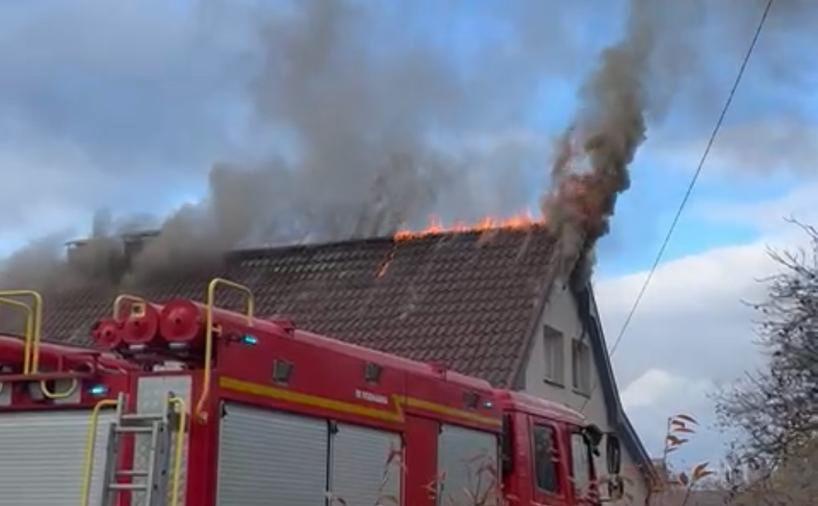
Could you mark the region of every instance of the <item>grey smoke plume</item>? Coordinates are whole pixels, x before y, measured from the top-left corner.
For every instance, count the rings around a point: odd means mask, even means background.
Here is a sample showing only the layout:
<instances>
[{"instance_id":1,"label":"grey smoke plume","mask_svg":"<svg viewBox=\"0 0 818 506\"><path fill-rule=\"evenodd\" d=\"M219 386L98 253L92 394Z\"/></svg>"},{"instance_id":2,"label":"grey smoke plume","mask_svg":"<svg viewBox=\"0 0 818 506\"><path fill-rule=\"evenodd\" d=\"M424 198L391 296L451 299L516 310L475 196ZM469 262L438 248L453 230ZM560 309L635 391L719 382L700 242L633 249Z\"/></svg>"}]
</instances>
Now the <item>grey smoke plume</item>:
<instances>
[{"instance_id":1,"label":"grey smoke plume","mask_svg":"<svg viewBox=\"0 0 818 506\"><path fill-rule=\"evenodd\" d=\"M417 226L425 223L431 213L468 220L486 214L507 214L519 211L527 200L521 177L508 174L543 158L549 146L540 140L521 145L518 138L502 141L480 151L439 141L447 133L518 121L535 92L553 49L547 45L532 46L533 28L521 29L511 48L482 47L481 54L488 68L493 64L514 67L517 78L514 84L490 73L461 74L442 50L422 44L397 45L386 50L372 45L371 35L383 12L351 2L316 0L297 3L294 11L269 18L260 30L261 70L249 87L258 127L284 139L292 154L250 164L217 165L210 174L209 196L201 203L183 208L164 223L161 234L135 259L135 276L195 264L191 259L215 260L224 250L237 247L320 241L389 234L401 226ZM488 173L507 190L495 193L494 205L486 195L494 185L474 184L474 178ZM530 22L528 2L509 10L512 22L519 27ZM505 152L511 146L517 157L513 164Z\"/></svg>"},{"instance_id":2,"label":"grey smoke plume","mask_svg":"<svg viewBox=\"0 0 818 506\"><path fill-rule=\"evenodd\" d=\"M392 36L403 29L413 11L424 14L435 2L423 6L410 2L397 9L386 4L345 1L313 0L288 3L255 12L252 23L258 40L244 63L254 69L239 75L255 75L246 88L252 138L264 140L243 159L232 153L210 170L207 193L202 200L185 205L157 224L161 232L129 261L132 266L124 282L137 282L150 275L173 273L218 261L224 251L235 248L319 241L388 234L401 226L422 226L433 213L445 220L475 220L485 215L507 215L521 211L532 198L530 176L550 151L549 139L518 131L539 91L543 77L553 72L563 74L573 66L570 31L560 12L536 2L519 2L496 15L513 30L501 40L477 41L467 58L479 63L463 67L445 45L424 40L424 34ZM126 253L109 240L117 230L96 233L81 251L96 258L96 251L110 252L117 273ZM49 258L49 264L60 265L58 245L50 241L47 248L37 243L16 258ZM63 279L62 267L52 275L39 276L46 280Z\"/></svg>"},{"instance_id":3,"label":"grey smoke plume","mask_svg":"<svg viewBox=\"0 0 818 506\"><path fill-rule=\"evenodd\" d=\"M219 73L232 84L252 75L241 101L248 110L247 142L225 153L210 170L206 195L162 219L146 222L162 231L135 257L126 282L217 261L226 249L386 234L400 226L421 226L433 212L445 221L478 219L484 215L506 215L518 212L537 196L533 187L548 185L541 168L552 152L551 140L525 130L532 109L540 109L542 84L550 75L568 79L588 66L588 20L606 16L599 4L585 6L536 0L509 2L490 16L501 25L500 33L481 39L482 31L469 26L471 47L451 50L452 40L434 40L416 28L438 13L459 30L455 4L445 4L446 12L424 12L423 23L411 23L411 14L440 6L441 2L407 2L396 7L390 3L313 0L292 2L254 10L247 25L217 30L224 38L233 32L258 35L242 60L206 74L208 82ZM698 0L687 2L634 0L621 42L604 51L598 67L580 91L581 106L559 145L543 207L555 229L576 239L563 241L588 258L596 239L606 232L617 194L628 187L627 167L645 136L646 125L661 118L681 87L690 111L712 113L712 94L709 67L732 69L739 50L744 48L756 0L739 8ZM0 277L21 286L26 277L65 284L60 240L37 241L8 262ZM109 240L121 230L117 224L97 231L69 269L79 281L121 271L127 253L119 242ZM798 47L788 39L800 15L770 19L780 41L776 49ZM240 9L231 4L223 17L213 3L207 23L241 19ZM185 115L182 123L160 121L168 131L185 131L186 122L202 122L204 117ZM115 257L102 269L81 266L99 256L101 251ZM212 137L190 137L183 150L211 143ZM158 168L155 174L138 172L156 185L168 182ZM182 75L185 87L202 79L193 66L194 77ZM172 85L156 85L161 89L178 89L179 74L172 74ZM153 131L157 118L152 113L141 131ZM116 147L135 143L131 132ZM134 150L151 151L153 145L135 145ZM128 160L131 154L118 152L117 162ZM698 82L696 94L683 87ZM116 184L129 184L124 171ZM213 34L210 25L194 33ZM91 128L89 137L104 138ZM711 50L724 42L724 52ZM61 123L47 116L48 125Z\"/></svg>"},{"instance_id":4,"label":"grey smoke plume","mask_svg":"<svg viewBox=\"0 0 818 506\"><path fill-rule=\"evenodd\" d=\"M639 145L645 140L646 124L646 109L648 105L647 82L651 55L655 43L657 24L646 1L637 0L632 2L630 15L624 37L619 43L604 50L598 67L582 88L580 95L583 107L574 122L561 138L551 172L552 186L543 201L544 214L560 234L567 258L574 260L579 253L587 264L593 263L589 256L597 239L607 233L618 195L629 188L630 182L628 168Z\"/></svg>"},{"instance_id":5,"label":"grey smoke plume","mask_svg":"<svg viewBox=\"0 0 818 506\"><path fill-rule=\"evenodd\" d=\"M560 139L551 169L551 185L541 202L547 219L563 241L565 270L575 270L579 283L587 280L594 262L594 249L598 239L608 232L618 196L630 187L629 167L639 147L646 140L648 120L661 121L674 97L690 82L706 83L711 96L716 95L706 68L698 57L712 52L706 32L715 23L723 31L722 46L734 45L739 51L724 51L725 55L736 58L728 74L731 79L748 42L766 2L754 1L743 4L741 10L731 4L729 8L697 1L675 2L631 0L629 17L621 40L603 51L597 68L588 78L579 93L581 106L573 122ZM798 0L782 0L778 18L791 21L787 28L773 29L772 43L778 45L785 30L807 33L805 19L815 19L817 10ZM761 54L759 65L766 75L774 73L780 58ZM715 113L721 105L712 103L711 98L690 108L697 114ZM783 81L792 82L797 80L794 76ZM689 91L684 98L692 99Z\"/></svg>"}]
</instances>

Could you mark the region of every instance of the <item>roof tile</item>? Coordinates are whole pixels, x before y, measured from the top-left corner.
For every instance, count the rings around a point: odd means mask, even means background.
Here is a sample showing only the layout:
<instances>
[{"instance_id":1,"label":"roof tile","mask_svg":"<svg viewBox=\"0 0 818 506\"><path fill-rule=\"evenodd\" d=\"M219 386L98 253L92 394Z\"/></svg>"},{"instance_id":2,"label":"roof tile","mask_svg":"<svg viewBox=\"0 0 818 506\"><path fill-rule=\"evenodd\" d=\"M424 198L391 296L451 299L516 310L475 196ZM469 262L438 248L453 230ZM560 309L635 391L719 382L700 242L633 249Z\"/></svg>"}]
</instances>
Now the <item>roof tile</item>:
<instances>
[{"instance_id":1,"label":"roof tile","mask_svg":"<svg viewBox=\"0 0 818 506\"><path fill-rule=\"evenodd\" d=\"M524 352L528 330L548 274L553 239L543 226L524 230L506 230L494 233L450 233L397 242L387 238L236 252L227 256L224 272L218 273L251 287L257 295L258 315L291 317L300 328L419 360L443 362L462 373L480 376L500 386L510 378L515 358ZM109 290L85 289L46 297L44 333L47 339L88 345L91 323L109 313L113 295ZM208 276L180 279L165 279L135 292L158 301L178 297L203 300ZM226 307L240 308L240 301L234 294L223 294L218 303Z\"/></svg>"}]
</instances>

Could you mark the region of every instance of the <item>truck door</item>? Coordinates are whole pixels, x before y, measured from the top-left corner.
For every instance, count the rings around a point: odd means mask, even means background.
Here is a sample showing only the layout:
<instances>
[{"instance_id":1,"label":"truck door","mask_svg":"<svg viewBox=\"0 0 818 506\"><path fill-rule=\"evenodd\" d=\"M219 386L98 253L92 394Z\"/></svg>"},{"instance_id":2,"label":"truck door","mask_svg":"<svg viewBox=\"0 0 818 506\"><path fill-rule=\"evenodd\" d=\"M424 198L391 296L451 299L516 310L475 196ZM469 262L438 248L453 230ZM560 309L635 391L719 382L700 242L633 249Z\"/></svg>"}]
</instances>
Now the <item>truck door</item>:
<instances>
[{"instance_id":1,"label":"truck door","mask_svg":"<svg viewBox=\"0 0 818 506\"><path fill-rule=\"evenodd\" d=\"M564 463L566 452L561 448L558 427L550 423L539 420L533 420L531 427L531 450L533 470L531 474L533 478L532 483L534 504L551 505L557 506L568 505Z\"/></svg>"}]
</instances>

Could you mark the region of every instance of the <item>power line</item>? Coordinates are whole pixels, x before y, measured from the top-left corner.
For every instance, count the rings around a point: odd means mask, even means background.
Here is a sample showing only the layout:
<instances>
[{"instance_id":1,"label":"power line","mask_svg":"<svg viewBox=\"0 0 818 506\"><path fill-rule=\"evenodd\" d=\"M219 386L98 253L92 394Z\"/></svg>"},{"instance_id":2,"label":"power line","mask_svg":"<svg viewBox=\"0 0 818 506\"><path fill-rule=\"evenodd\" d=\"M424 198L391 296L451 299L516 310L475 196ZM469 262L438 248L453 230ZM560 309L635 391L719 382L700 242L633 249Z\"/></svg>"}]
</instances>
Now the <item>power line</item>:
<instances>
[{"instance_id":1,"label":"power line","mask_svg":"<svg viewBox=\"0 0 818 506\"><path fill-rule=\"evenodd\" d=\"M761 31L770 11L774 0L768 0L764 11L728 96L691 180L676 212L666 235L649 272L627 316L609 353L612 357L630 324L637 309L663 257L672 235L678 223L682 213L689 200L709 154L724 120L746 68L750 58L759 38Z\"/></svg>"},{"instance_id":2,"label":"power line","mask_svg":"<svg viewBox=\"0 0 818 506\"><path fill-rule=\"evenodd\" d=\"M624 336L664 255L673 233L690 198L721 127L735 95L751 56L756 46L762 30L771 9L774 0L768 0L760 20L727 98L716 123L712 131L705 149L672 221L665 237L658 251L653 263L613 344L609 351L609 356L613 356ZM584 412L590 400L590 395L585 401L579 412ZM598 386L594 385L591 396Z\"/></svg>"}]
</instances>

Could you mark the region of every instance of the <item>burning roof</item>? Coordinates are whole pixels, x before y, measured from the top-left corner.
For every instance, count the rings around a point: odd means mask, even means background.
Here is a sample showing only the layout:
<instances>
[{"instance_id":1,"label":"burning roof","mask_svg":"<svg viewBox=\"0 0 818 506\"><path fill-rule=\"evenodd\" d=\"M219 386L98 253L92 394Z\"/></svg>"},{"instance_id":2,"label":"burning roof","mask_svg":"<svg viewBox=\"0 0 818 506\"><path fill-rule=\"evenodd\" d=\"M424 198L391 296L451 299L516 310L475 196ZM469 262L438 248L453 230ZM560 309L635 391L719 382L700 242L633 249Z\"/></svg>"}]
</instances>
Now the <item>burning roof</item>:
<instances>
[{"instance_id":1,"label":"burning roof","mask_svg":"<svg viewBox=\"0 0 818 506\"><path fill-rule=\"evenodd\" d=\"M474 232L478 233L508 230L526 230L530 228L545 225L545 220L534 218L530 212L524 212L505 219L500 219L488 216L475 223L456 222L449 226L444 225L438 216L431 216L427 228L419 230L401 229L394 234L395 241L403 241L437 235L452 233L465 233Z\"/></svg>"},{"instance_id":2,"label":"burning roof","mask_svg":"<svg viewBox=\"0 0 818 506\"><path fill-rule=\"evenodd\" d=\"M514 221L503 227L426 232L390 237L231 252L222 267L211 272L177 278L164 278L135 291L155 301L179 297L202 299L208 278L219 274L252 287L257 296L258 314L288 316L301 328L417 360L442 362L460 372L482 377L498 385L508 384L519 366L542 298L554 275L551 258L555 250L555 239L541 223L532 222L524 226ZM74 290L46 297L44 333L46 338L73 344L90 344L90 324L109 313L114 290L95 288ZM237 302L227 298L219 303L228 307Z\"/></svg>"}]
</instances>

